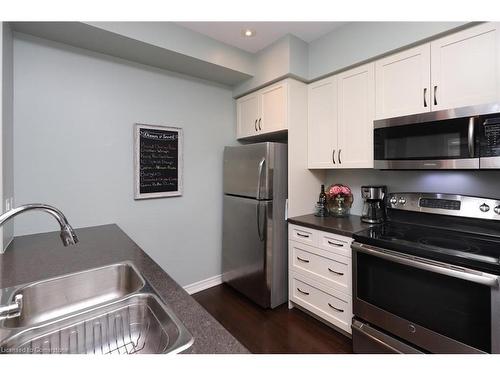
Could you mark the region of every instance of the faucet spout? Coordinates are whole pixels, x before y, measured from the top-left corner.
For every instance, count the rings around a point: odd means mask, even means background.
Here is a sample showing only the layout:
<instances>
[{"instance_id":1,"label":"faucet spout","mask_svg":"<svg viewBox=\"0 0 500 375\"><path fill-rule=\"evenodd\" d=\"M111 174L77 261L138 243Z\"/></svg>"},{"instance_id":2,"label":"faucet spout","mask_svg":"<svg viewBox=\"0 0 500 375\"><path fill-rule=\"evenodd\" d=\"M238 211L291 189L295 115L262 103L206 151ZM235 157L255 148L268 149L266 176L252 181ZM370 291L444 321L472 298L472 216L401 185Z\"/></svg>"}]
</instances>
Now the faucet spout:
<instances>
[{"instance_id":1,"label":"faucet spout","mask_svg":"<svg viewBox=\"0 0 500 375\"><path fill-rule=\"evenodd\" d=\"M57 220L59 224L61 229L60 236L64 246L74 245L74 244L78 243L78 237L62 212L56 208L52 206L44 204L27 204L10 210L1 215L0 216L0 227L6 221L16 216L21 213L28 211L35 210L40 210L46 212L51 215Z\"/></svg>"}]
</instances>

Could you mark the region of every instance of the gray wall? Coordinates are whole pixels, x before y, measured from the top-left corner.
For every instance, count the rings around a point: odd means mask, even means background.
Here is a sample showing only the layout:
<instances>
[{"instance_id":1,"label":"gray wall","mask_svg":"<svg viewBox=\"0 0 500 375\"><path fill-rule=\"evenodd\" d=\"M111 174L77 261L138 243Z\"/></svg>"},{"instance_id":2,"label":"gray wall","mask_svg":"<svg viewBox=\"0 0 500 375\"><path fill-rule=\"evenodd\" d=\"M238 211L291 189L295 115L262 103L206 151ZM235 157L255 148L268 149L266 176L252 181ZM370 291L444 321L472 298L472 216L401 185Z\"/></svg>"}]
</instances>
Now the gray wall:
<instances>
[{"instance_id":1,"label":"gray wall","mask_svg":"<svg viewBox=\"0 0 500 375\"><path fill-rule=\"evenodd\" d=\"M309 43L309 79L314 79L345 68L349 66L377 56L423 40L466 24L465 22L351 22Z\"/></svg>"},{"instance_id":2,"label":"gray wall","mask_svg":"<svg viewBox=\"0 0 500 375\"><path fill-rule=\"evenodd\" d=\"M500 171L408 171L385 171L366 169L362 170L334 170L328 171L326 178L326 182L327 186L334 183L340 183L348 185L353 190L354 196L354 200L351 213L360 215L362 207L362 201L359 188L363 185L386 185L389 192L435 192L460 194L495 198L500 199Z\"/></svg>"},{"instance_id":3,"label":"gray wall","mask_svg":"<svg viewBox=\"0 0 500 375\"><path fill-rule=\"evenodd\" d=\"M253 77L234 87L232 96L237 97L284 77L289 75L293 75L307 80L308 68L308 47L307 43L296 37L290 34L287 34L270 45L255 54L254 73Z\"/></svg>"},{"instance_id":4,"label":"gray wall","mask_svg":"<svg viewBox=\"0 0 500 375\"><path fill-rule=\"evenodd\" d=\"M16 203L45 202L59 207L75 227L117 223L156 261L183 286L221 273L222 157L224 145L234 142L234 105L231 90L205 82L56 43L16 33L14 43L15 187ZM133 158L132 127L135 122L176 126L184 128L184 195L180 197L133 201ZM15 235L57 230L55 221L43 214L33 213L16 218Z\"/></svg>"},{"instance_id":5,"label":"gray wall","mask_svg":"<svg viewBox=\"0 0 500 375\"><path fill-rule=\"evenodd\" d=\"M2 172L2 190L0 206L2 208L2 212L6 210L5 203L6 199L12 198L14 193L13 129L13 39L11 29L8 23L4 22L0 24L1 29L0 36L0 50L2 55L1 68L2 82L1 95L1 118L2 126L0 139L2 143L1 149L2 155L0 159L2 164L0 169ZM14 226L12 220L3 225L2 229L3 233L3 243L1 244L0 253L4 250L13 238Z\"/></svg>"}]
</instances>

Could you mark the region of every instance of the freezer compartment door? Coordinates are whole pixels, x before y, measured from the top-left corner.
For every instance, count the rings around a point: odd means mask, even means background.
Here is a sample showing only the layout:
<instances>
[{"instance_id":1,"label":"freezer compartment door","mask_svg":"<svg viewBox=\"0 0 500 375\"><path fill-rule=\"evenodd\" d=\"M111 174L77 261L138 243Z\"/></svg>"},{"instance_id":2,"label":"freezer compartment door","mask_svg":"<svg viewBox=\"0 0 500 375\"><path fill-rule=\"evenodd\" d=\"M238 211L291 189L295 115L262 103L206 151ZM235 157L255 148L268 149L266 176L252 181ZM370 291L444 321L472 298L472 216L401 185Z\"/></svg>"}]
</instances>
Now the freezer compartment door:
<instances>
[{"instance_id":1,"label":"freezer compartment door","mask_svg":"<svg viewBox=\"0 0 500 375\"><path fill-rule=\"evenodd\" d=\"M273 143L266 142L255 144L231 147L227 146L224 151L224 171L223 184L224 194L235 195L264 200L268 199L272 199L272 170L274 161L273 154L275 146Z\"/></svg>"},{"instance_id":2,"label":"freezer compartment door","mask_svg":"<svg viewBox=\"0 0 500 375\"><path fill-rule=\"evenodd\" d=\"M252 199L229 196L225 195L224 200L223 223L223 250L222 259L223 281L242 293L263 307L270 307L271 289L271 266L267 250L271 240L272 223L272 201L259 201Z\"/></svg>"}]
</instances>

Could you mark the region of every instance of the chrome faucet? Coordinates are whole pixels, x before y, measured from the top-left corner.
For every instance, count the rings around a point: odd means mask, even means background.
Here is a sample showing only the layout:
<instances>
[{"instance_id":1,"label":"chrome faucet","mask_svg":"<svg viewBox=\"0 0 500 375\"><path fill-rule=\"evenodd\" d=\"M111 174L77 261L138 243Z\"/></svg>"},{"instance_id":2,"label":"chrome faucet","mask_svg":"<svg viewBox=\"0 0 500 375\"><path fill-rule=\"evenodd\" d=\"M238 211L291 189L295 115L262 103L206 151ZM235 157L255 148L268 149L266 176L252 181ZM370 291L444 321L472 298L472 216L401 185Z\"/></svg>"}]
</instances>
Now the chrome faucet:
<instances>
[{"instance_id":1,"label":"chrome faucet","mask_svg":"<svg viewBox=\"0 0 500 375\"><path fill-rule=\"evenodd\" d=\"M1 215L0 216L0 227L6 221L25 211L36 210L41 210L50 214L58 221L61 229L60 236L64 246L74 245L79 241L73 229L62 212L56 208L52 206L44 204L28 204L10 210ZM0 305L0 320L20 316L22 311L23 303L23 298L22 294L17 294L11 304L7 305Z\"/></svg>"},{"instance_id":2,"label":"chrome faucet","mask_svg":"<svg viewBox=\"0 0 500 375\"><path fill-rule=\"evenodd\" d=\"M1 215L0 216L0 227L7 220L12 218L21 213L32 210L41 210L46 212L53 216L58 222L61 228L60 235L62 241L64 246L74 245L78 242L78 238L73 229L62 212L56 208L52 206L44 204L27 204L10 210Z\"/></svg>"}]
</instances>

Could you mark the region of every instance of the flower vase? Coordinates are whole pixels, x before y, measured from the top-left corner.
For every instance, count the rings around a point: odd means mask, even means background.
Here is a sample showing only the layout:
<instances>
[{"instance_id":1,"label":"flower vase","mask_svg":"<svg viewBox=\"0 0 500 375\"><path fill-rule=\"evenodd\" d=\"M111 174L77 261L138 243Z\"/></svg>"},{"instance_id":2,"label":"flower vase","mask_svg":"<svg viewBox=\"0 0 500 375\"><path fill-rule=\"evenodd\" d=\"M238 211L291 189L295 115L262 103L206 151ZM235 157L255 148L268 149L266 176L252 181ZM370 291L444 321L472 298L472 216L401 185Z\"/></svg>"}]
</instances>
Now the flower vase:
<instances>
[{"instance_id":1,"label":"flower vase","mask_svg":"<svg viewBox=\"0 0 500 375\"><path fill-rule=\"evenodd\" d=\"M331 216L338 217L344 217L348 216L350 211L350 207L345 201L345 197L341 196L337 196L332 200L330 201L328 209Z\"/></svg>"}]
</instances>

